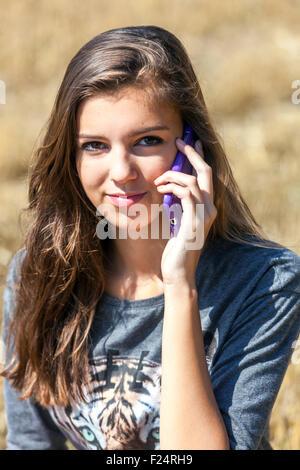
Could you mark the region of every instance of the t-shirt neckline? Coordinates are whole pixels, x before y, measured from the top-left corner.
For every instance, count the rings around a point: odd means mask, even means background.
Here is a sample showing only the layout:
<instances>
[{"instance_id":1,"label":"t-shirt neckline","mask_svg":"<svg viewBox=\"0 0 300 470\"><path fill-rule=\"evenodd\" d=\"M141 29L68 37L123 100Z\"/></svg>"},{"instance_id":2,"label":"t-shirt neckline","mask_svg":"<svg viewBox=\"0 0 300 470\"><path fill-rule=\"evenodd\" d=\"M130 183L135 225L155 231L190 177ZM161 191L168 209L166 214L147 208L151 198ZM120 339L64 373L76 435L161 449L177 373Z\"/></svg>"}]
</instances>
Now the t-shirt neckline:
<instances>
[{"instance_id":1,"label":"t-shirt neckline","mask_svg":"<svg viewBox=\"0 0 300 470\"><path fill-rule=\"evenodd\" d=\"M159 294L159 295L143 299L122 299L112 296L105 292L102 295L101 300L100 298L101 303L107 303L113 305L119 306L121 305L125 306L125 305L129 306L140 307L161 304L165 303L164 302L164 293Z\"/></svg>"}]
</instances>

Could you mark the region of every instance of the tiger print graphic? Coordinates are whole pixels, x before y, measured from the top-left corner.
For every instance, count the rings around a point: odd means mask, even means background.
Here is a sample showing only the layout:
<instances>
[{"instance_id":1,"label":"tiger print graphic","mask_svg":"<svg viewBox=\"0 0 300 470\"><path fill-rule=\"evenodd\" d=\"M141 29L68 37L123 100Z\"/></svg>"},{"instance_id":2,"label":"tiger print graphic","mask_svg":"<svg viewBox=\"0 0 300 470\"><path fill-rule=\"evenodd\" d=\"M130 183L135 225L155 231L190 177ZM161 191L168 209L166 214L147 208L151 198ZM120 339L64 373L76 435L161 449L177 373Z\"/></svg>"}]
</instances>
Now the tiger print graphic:
<instances>
[{"instance_id":1,"label":"tiger print graphic","mask_svg":"<svg viewBox=\"0 0 300 470\"><path fill-rule=\"evenodd\" d=\"M71 407L55 407L50 410L53 419L58 426L77 448L88 450L128 450L159 449L159 419L161 380L161 365L145 359L148 352L143 350L139 358L118 355L119 351L109 350L107 356L95 358L90 362L90 367L92 387L92 391L84 390L87 402Z\"/></svg>"}]
</instances>

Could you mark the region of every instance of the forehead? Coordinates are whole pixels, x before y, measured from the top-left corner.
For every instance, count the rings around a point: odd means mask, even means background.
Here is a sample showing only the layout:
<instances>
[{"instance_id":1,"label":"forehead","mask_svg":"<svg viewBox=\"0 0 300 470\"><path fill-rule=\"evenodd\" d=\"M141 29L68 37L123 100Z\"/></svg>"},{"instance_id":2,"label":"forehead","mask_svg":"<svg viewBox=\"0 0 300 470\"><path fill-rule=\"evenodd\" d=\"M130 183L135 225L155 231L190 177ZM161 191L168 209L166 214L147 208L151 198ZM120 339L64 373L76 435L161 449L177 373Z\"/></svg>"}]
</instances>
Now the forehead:
<instances>
[{"instance_id":1,"label":"forehead","mask_svg":"<svg viewBox=\"0 0 300 470\"><path fill-rule=\"evenodd\" d=\"M103 125L108 125L113 120L115 124L125 120L129 123L141 123L141 121L153 120L157 123L163 121L177 119L179 114L175 107L165 100L161 98L151 88L127 87L116 92L101 92L83 101L80 105L77 112L77 127L96 125L96 123Z\"/></svg>"}]
</instances>

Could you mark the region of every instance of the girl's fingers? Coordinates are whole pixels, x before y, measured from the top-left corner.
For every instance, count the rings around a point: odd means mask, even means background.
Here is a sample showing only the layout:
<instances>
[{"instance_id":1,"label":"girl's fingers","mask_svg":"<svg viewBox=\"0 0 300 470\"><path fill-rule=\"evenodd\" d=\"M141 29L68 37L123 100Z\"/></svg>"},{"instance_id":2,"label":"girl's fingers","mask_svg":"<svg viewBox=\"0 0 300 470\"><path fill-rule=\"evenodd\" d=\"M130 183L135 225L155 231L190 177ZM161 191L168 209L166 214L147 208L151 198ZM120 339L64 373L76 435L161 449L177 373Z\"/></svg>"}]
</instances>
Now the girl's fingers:
<instances>
[{"instance_id":1,"label":"girl's fingers","mask_svg":"<svg viewBox=\"0 0 300 470\"><path fill-rule=\"evenodd\" d=\"M169 192L180 198L180 199L185 198L190 198L191 196L191 190L187 187L181 186L176 183L168 183L164 185L158 185L157 188L158 191L163 193L167 193Z\"/></svg>"},{"instance_id":2,"label":"girl's fingers","mask_svg":"<svg viewBox=\"0 0 300 470\"><path fill-rule=\"evenodd\" d=\"M179 198L183 208L184 212L188 211L190 214L191 212L196 213L196 204L203 204L202 200L194 197L192 190L190 188L181 186L175 183L169 183L165 185L158 186L157 189L160 193L171 193Z\"/></svg>"},{"instance_id":3,"label":"girl's fingers","mask_svg":"<svg viewBox=\"0 0 300 470\"><path fill-rule=\"evenodd\" d=\"M179 198L183 210L181 222L179 232L179 236L185 238L186 236L190 236L191 232L194 234L202 227L204 230L205 220L205 214L204 203L194 198L194 196L190 188L181 186L175 183L170 183L165 185L156 187L160 193L172 193ZM204 206L202 210L200 206Z\"/></svg>"},{"instance_id":4,"label":"girl's fingers","mask_svg":"<svg viewBox=\"0 0 300 470\"><path fill-rule=\"evenodd\" d=\"M197 184L197 178L195 174L195 176L180 172L171 170L169 170L164 173L155 179L154 182L156 184L160 184L166 182L175 182L180 185L185 186L187 186L193 184Z\"/></svg>"},{"instance_id":5,"label":"girl's fingers","mask_svg":"<svg viewBox=\"0 0 300 470\"><path fill-rule=\"evenodd\" d=\"M209 195L212 202L214 201L213 181L212 176L212 170L210 166L205 162L204 157L203 148L200 140L197 140L195 147L195 149L191 146L186 144L182 139L176 139L176 143L180 151L185 154L192 165L196 173L199 186L201 190L206 192Z\"/></svg>"},{"instance_id":6,"label":"girl's fingers","mask_svg":"<svg viewBox=\"0 0 300 470\"><path fill-rule=\"evenodd\" d=\"M169 170L154 180L154 182L158 187L170 183L176 183L177 186L190 189L193 195L199 202L203 202L202 194L199 188L196 176L190 175L183 173L175 171Z\"/></svg>"}]
</instances>

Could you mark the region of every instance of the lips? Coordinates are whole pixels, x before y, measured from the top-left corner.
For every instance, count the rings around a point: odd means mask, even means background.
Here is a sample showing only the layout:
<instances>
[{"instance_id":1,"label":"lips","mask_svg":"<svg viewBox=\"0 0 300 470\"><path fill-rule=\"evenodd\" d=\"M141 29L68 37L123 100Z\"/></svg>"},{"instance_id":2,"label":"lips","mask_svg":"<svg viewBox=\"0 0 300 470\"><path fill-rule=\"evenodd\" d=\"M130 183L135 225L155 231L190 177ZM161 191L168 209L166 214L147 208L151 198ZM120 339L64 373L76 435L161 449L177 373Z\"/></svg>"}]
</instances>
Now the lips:
<instances>
[{"instance_id":1,"label":"lips","mask_svg":"<svg viewBox=\"0 0 300 470\"><path fill-rule=\"evenodd\" d=\"M129 197L143 194L145 193L138 192L140 193L133 192L129 192L127 193L116 193L108 194L108 196L117 197Z\"/></svg>"},{"instance_id":2,"label":"lips","mask_svg":"<svg viewBox=\"0 0 300 470\"><path fill-rule=\"evenodd\" d=\"M126 206L128 207L135 203L139 202L145 195L147 193L126 193L125 195L121 194L108 194L107 196L110 200L115 206Z\"/></svg>"}]
</instances>

